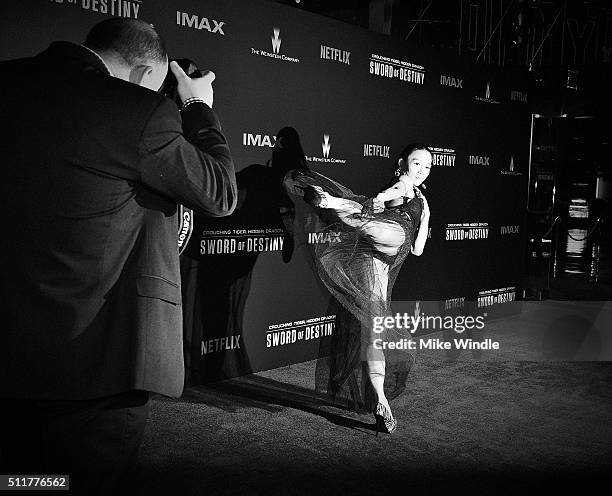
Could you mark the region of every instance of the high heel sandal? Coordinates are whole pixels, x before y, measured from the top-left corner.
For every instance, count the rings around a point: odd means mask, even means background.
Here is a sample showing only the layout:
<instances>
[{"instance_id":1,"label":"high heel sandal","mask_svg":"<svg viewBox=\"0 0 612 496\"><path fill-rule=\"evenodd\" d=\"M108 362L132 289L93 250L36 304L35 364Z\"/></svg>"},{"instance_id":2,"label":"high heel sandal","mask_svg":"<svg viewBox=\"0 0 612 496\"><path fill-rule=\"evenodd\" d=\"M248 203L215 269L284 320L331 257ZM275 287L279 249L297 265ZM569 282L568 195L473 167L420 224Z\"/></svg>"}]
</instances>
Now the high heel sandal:
<instances>
[{"instance_id":1,"label":"high heel sandal","mask_svg":"<svg viewBox=\"0 0 612 496\"><path fill-rule=\"evenodd\" d=\"M381 403L377 403L376 407L374 411L374 416L376 421L376 425L377 435L379 431L380 432L392 433L396 429L397 425L397 421L392 415L390 410Z\"/></svg>"}]
</instances>

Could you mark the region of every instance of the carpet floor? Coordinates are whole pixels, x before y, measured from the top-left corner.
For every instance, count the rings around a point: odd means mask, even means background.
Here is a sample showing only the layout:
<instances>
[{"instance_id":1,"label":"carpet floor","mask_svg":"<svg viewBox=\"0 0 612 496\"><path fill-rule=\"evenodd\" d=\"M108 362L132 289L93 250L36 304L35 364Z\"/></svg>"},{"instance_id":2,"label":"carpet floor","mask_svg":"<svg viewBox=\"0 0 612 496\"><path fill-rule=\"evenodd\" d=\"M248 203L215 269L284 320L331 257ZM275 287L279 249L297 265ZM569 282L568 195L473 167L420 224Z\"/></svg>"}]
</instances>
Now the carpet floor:
<instances>
[{"instance_id":1,"label":"carpet floor","mask_svg":"<svg viewBox=\"0 0 612 496\"><path fill-rule=\"evenodd\" d=\"M155 397L131 494L231 495L408 494L553 494L563 489L584 492L602 483L609 484L612 458L612 362L600 355L606 351L608 330L602 324L571 332L561 330L553 340L550 328L542 323L551 313L538 305L488 326L486 336L500 340L500 351L448 353L429 351L419 353L405 392L390 403L400 426L392 435L375 433L372 415L358 415L335 407L313 391L315 362L307 362L204 386L188 388L179 400Z\"/></svg>"}]
</instances>

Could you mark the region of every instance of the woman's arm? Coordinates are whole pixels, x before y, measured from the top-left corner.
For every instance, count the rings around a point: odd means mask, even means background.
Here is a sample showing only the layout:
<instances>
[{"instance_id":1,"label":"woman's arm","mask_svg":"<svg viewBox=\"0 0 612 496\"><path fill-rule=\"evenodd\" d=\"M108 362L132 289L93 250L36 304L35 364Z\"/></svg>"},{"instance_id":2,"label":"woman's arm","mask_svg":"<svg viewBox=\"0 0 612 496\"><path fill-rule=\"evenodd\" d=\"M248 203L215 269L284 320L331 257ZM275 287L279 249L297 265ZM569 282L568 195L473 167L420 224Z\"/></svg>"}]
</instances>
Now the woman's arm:
<instances>
[{"instance_id":1,"label":"woman's arm","mask_svg":"<svg viewBox=\"0 0 612 496\"><path fill-rule=\"evenodd\" d=\"M421 215L421 219L419 229L417 235L411 248L411 253L419 257L423 252L424 247L426 243L428 235L429 225L430 212L427 201L425 197L421 195L423 202L423 210Z\"/></svg>"},{"instance_id":2,"label":"woman's arm","mask_svg":"<svg viewBox=\"0 0 612 496\"><path fill-rule=\"evenodd\" d=\"M376 196L376 199L385 202L393 200L402 197L406 192L406 185L401 181L397 181L394 185L383 191Z\"/></svg>"}]
</instances>

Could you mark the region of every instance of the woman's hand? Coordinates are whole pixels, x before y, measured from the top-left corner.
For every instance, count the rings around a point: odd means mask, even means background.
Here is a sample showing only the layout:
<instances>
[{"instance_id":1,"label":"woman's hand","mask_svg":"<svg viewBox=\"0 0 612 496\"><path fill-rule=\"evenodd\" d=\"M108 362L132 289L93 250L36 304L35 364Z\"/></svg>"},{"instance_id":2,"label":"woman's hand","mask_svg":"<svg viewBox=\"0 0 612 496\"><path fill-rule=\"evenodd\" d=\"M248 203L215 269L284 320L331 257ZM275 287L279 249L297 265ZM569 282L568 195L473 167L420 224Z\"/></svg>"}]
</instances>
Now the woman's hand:
<instances>
[{"instance_id":1,"label":"woman's hand","mask_svg":"<svg viewBox=\"0 0 612 496\"><path fill-rule=\"evenodd\" d=\"M378 197L374 197L372 201L373 201L373 213L379 213L383 211L384 211L385 207L384 201Z\"/></svg>"}]
</instances>

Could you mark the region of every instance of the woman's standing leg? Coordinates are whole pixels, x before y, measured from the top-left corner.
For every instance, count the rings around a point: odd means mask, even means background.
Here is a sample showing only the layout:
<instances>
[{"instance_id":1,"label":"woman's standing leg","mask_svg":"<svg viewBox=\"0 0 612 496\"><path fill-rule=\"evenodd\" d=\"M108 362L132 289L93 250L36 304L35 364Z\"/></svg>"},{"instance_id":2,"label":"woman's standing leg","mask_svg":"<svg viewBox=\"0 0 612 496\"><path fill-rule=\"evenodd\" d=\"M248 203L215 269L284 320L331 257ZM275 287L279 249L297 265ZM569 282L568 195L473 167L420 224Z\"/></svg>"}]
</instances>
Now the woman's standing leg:
<instances>
[{"instance_id":1,"label":"woman's standing leg","mask_svg":"<svg viewBox=\"0 0 612 496\"><path fill-rule=\"evenodd\" d=\"M405 233L401 226L396 222L357 215L362 212L362 205L353 201L328 194L321 187L314 187L320 200L319 207L333 210L342 222L349 226L359 230L375 251L391 256L395 256L405 240ZM368 376L376 397L377 404L374 412L378 421L383 419L386 429L390 432L395 429L396 423L392 416L388 401L384 392L385 368L385 357L383 349L375 345L376 336L373 331L374 321L364 325L362 341L365 345L365 356ZM389 265L371 255L372 285L367 290L371 299L372 313L372 317L386 317L388 304L387 298L389 275Z\"/></svg>"},{"instance_id":2,"label":"woman's standing leg","mask_svg":"<svg viewBox=\"0 0 612 496\"><path fill-rule=\"evenodd\" d=\"M385 366L385 356L383 350L374 346L374 340L377 338L371 330L365 330L368 335L363 337L367 340L366 351L367 368L370 381L376 394L377 402L383 404L386 408L390 408L384 392ZM387 301L388 271L389 266L377 258L373 258L372 266L374 279L373 290L373 296L383 302Z\"/></svg>"}]
</instances>

